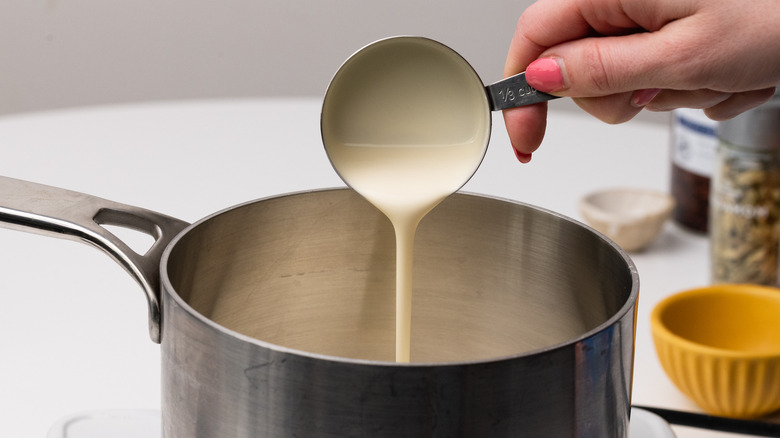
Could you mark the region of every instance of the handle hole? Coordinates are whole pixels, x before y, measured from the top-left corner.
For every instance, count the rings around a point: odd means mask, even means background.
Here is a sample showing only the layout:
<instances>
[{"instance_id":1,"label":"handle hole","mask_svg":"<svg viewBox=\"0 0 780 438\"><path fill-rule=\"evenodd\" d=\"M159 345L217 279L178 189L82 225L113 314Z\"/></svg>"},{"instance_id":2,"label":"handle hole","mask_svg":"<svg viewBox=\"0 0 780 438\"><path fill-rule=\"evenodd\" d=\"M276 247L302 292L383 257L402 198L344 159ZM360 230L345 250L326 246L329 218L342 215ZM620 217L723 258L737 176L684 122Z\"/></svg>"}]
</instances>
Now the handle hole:
<instances>
[{"instance_id":1,"label":"handle hole","mask_svg":"<svg viewBox=\"0 0 780 438\"><path fill-rule=\"evenodd\" d=\"M118 238L135 252L140 255L145 255L156 241L154 237L144 232L122 226L110 224L101 224L102 227Z\"/></svg>"},{"instance_id":2,"label":"handle hole","mask_svg":"<svg viewBox=\"0 0 780 438\"><path fill-rule=\"evenodd\" d=\"M140 255L145 255L154 245L161 236L161 231L158 225L152 221L139 215L124 211L108 208L103 208L94 216L93 220L98 224L116 237L133 251Z\"/></svg>"}]
</instances>

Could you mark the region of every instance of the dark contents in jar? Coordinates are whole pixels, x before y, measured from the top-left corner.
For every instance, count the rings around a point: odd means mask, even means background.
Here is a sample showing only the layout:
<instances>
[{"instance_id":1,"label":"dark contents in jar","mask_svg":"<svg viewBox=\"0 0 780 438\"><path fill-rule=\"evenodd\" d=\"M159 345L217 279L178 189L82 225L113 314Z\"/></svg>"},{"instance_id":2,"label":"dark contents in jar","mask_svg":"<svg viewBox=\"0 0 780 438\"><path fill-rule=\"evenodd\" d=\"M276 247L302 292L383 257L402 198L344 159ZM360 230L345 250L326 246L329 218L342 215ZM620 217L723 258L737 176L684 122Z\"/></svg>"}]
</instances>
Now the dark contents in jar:
<instances>
[{"instance_id":1,"label":"dark contents in jar","mask_svg":"<svg viewBox=\"0 0 780 438\"><path fill-rule=\"evenodd\" d=\"M690 172L673 163L672 162L671 175L671 193L676 202L673 212L673 217L675 221L689 230L706 234L708 227L710 184L710 178Z\"/></svg>"}]
</instances>

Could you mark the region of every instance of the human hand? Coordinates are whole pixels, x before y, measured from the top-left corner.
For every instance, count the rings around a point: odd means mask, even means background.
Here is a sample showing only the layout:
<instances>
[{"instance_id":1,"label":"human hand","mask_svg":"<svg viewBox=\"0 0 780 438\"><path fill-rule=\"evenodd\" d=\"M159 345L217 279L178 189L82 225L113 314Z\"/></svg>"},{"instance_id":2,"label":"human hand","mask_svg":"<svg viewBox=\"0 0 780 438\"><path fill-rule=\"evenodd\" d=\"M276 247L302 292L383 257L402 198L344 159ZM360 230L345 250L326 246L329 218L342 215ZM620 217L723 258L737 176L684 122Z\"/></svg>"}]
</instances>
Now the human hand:
<instances>
[{"instance_id":1,"label":"human hand","mask_svg":"<svg viewBox=\"0 0 780 438\"><path fill-rule=\"evenodd\" d=\"M508 54L504 74L509 76L525 70L528 83L538 90L560 96L570 96L583 110L608 123L621 123L631 119L644 108L653 111L666 111L681 107L700 108L712 119L725 120L767 101L780 81L780 5L779 0L754 0L748 3L718 0L540 0L522 13ZM541 143L546 125L547 104L504 110L504 118L511 142L520 161L527 162Z\"/></svg>"}]
</instances>

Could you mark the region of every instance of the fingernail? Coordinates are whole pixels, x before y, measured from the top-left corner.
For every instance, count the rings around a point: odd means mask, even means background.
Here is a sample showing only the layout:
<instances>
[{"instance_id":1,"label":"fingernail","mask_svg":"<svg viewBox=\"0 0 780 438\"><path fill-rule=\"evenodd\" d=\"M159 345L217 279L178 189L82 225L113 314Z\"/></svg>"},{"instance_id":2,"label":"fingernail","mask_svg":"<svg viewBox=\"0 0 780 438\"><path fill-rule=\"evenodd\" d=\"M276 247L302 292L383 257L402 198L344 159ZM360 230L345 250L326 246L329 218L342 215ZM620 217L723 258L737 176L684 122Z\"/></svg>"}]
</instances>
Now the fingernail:
<instances>
[{"instance_id":1,"label":"fingernail","mask_svg":"<svg viewBox=\"0 0 780 438\"><path fill-rule=\"evenodd\" d=\"M634 92L631 98L631 104L636 107L641 108L648 104L657 96L661 89L657 88L646 89L638 90Z\"/></svg>"},{"instance_id":2,"label":"fingernail","mask_svg":"<svg viewBox=\"0 0 780 438\"><path fill-rule=\"evenodd\" d=\"M519 151L513 147L514 148L512 148L518 161L522 163L526 163L530 162L532 155L530 154L523 153Z\"/></svg>"},{"instance_id":3,"label":"fingernail","mask_svg":"<svg viewBox=\"0 0 780 438\"><path fill-rule=\"evenodd\" d=\"M551 58L541 58L534 61L528 65L525 73L525 77L529 85L538 90L544 92L554 92L565 88L565 82L561 65L563 61L559 58Z\"/></svg>"}]
</instances>

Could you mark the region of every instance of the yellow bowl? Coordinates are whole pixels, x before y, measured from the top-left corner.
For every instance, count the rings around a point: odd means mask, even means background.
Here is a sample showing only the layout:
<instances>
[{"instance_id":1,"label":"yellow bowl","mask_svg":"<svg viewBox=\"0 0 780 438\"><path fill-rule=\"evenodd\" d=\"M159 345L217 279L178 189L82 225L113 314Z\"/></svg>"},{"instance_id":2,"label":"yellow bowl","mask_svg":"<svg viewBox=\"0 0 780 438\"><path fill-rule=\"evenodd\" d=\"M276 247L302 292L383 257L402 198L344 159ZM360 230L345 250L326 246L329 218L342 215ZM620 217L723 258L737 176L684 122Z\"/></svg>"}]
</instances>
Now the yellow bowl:
<instances>
[{"instance_id":1,"label":"yellow bowl","mask_svg":"<svg viewBox=\"0 0 780 438\"><path fill-rule=\"evenodd\" d=\"M687 291L668 297L655 307L651 315L651 325L656 351L665 371L675 385L705 411L712 414L737 418L754 418L780 409L780 289L751 285L717 285Z\"/></svg>"}]
</instances>

